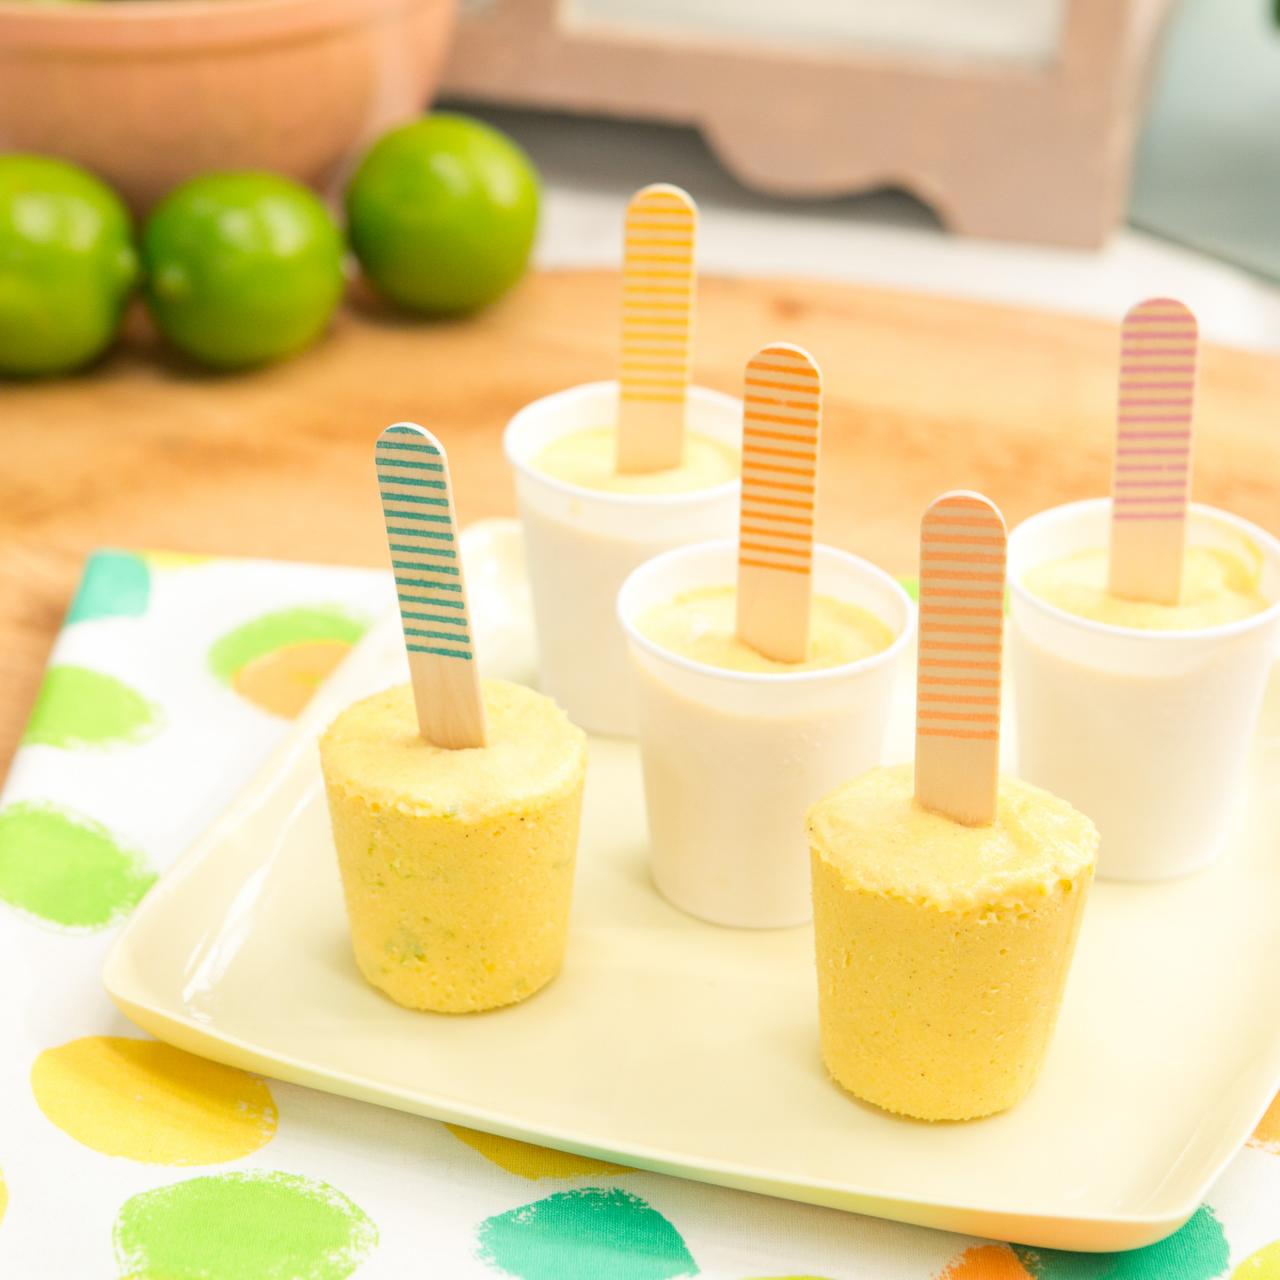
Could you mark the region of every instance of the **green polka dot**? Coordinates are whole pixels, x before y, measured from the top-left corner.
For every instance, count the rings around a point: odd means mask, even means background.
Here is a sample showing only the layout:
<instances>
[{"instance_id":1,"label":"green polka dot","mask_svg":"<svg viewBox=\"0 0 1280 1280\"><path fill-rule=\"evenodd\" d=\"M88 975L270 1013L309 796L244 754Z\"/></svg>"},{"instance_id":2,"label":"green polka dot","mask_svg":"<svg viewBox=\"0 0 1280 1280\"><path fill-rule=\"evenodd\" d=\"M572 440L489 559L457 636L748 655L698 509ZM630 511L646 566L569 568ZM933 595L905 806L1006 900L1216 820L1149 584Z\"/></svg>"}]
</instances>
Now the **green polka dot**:
<instances>
[{"instance_id":1,"label":"green polka dot","mask_svg":"<svg viewBox=\"0 0 1280 1280\"><path fill-rule=\"evenodd\" d=\"M62 748L98 747L139 741L149 736L159 725L158 709L137 691L116 678L81 666L57 665L47 669L24 735L23 743L47 745Z\"/></svg>"},{"instance_id":2,"label":"green polka dot","mask_svg":"<svg viewBox=\"0 0 1280 1280\"><path fill-rule=\"evenodd\" d=\"M1144 1248L1122 1253L1090 1254L1031 1249L1014 1245L1016 1255L1035 1280L1195 1280L1211 1280L1224 1274L1229 1263L1229 1248L1219 1223L1209 1206L1202 1206L1180 1230L1161 1242Z\"/></svg>"},{"instance_id":3,"label":"green polka dot","mask_svg":"<svg viewBox=\"0 0 1280 1280\"><path fill-rule=\"evenodd\" d=\"M244 624L220 638L209 651L209 665L216 677L228 683L241 668L283 646L313 641L342 641L354 644L366 629L366 623L335 604L293 608L268 614Z\"/></svg>"},{"instance_id":4,"label":"green polka dot","mask_svg":"<svg viewBox=\"0 0 1280 1280\"><path fill-rule=\"evenodd\" d=\"M1280 1280L1280 1241L1276 1241L1253 1253L1234 1270L1231 1280Z\"/></svg>"},{"instance_id":5,"label":"green polka dot","mask_svg":"<svg viewBox=\"0 0 1280 1280\"><path fill-rule=\"evenodd\" d=\"M655 1280L698 1275L698 1270L682 1239L670 1222L642 1199L620 1189L589 1189L561 1192L484 1221L477 1230L478 1257L490 1267L523 1280L562 1280L566 1277L589 1276L596 1280Z\"/></svg>"},{"instance_id":6,"label":"green polka dot","mask_svg":"<svg viewBox=\"0 0 1280 1280\"><path fill-rule=\"evenodd\" d=\"M144 559L131 553L115 551L104 551L94 554L87 562L79 589L71 605L66 620L68 624L113 617L136 617L146 613L150 594L150 573Z\"/></svg>"},{"instance_id":7,"label":"green polka dot","mask_svg":"<svg viewBox=\"0 0 1280 1280\"><path fill-rule=\"evenodd\" d=\"M114 1245L120 1277L130 1280L342 1280L352 1274L377 1244L378 1230L357 1205L330 1185L283 1172L255 1171L196 1178L142 1193L125 1202L115 1222Z\"/></svg>"},{"instance_id":8,"label":"green polka dot","mask_svg":"<svg viewBox=\"0 0 1280 1280\"><path fill-rule=\"evenodd\" d=\"M78 929L101 929L129 912L157 879L139 854L121 847L106 829L89 819L47 804L20 802L0 811L0 900L56 925Z\"/></svg>"}]
</instances>

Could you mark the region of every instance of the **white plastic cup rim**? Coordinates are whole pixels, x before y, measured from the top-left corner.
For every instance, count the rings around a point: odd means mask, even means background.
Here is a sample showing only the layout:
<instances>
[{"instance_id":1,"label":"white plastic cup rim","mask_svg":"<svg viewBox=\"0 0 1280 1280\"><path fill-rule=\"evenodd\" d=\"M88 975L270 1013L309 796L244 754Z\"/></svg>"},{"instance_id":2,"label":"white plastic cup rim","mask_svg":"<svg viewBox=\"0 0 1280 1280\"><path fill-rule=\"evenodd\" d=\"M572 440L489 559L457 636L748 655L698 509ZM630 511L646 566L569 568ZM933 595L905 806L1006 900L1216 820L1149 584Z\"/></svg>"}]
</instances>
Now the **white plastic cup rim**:
<instances>
[{"instance_id":1,"label":"white plastic cup rim","mask_svg":"<svg viewBox=\"0 0 1280 1280\"><path fill-rule=\"evenodd\" d=\"M709 498L718 498L736 491L741 483L737 477L702 488L671 493L623 493L580 486L550 475L534 466L519 447L519 438L531 418L558 414L573 400L609 394L616 398L618 390L617 380L603 380L574 386L544 396L525 405L508 422L503 435L504 454L512 467L523 476L569 497L588 500L621 508L677 508L705 503ZM692 384L688 389L689 400L718 405L741 416L741 402L726 393Z\"/></svg>"},{"instance_id":2,"label":"white plastic cup rim","mask_svg":"<svg viewBox=\"0 0 1280 1280\"><path fill-rule=\"evenodd\" d=\"M1267 625L1280 614L1280 597L1258 613L1215 626L1191 629L1148 629L1128 627L1086 618L1065 610L1030 591L1022 580L1023 574L1010 571L1009 590L1023 604L1059 622L1085 631L1116 638L1157 643L1168 646L1192 644L1227 639ZM1246 519L1206 504L1190 503L1187 515L1196 515L1229 527L1259 544L1274 564L1280 566L1280 540ZM1016 541L1034 526L1079 515L1086 509L1110 508L1111 498L1092 498L1055 506L1033 515L1015 527L1010 536L1011 559Z\"/></svg>"},{"instance_id":3,"label":"white plastic cup rim","mask_svg":"<svg viewBox=\"0 0 1280 1280\"><path fill-rule=\"evenodd\" d=\"M684 559L716 552L728 552L736 556L735 539L719 539L676 548L650 559L630 574L620 590L617 603L618 618L629 640L659 661L681 668L698 676L745 686L799 684L840 680L893 662L912 641L916 624L916 611L908 594L895 578L869 561L841 549L824 544L815 544L814 557L840 562L877 580L900 598L905 622L889 646L871 655L840 665L795 672L744 672L711 665L673 652L646 636L631 619L630 598L644 578L663 575L670 565Z\"/></svg>"}]
</instances>

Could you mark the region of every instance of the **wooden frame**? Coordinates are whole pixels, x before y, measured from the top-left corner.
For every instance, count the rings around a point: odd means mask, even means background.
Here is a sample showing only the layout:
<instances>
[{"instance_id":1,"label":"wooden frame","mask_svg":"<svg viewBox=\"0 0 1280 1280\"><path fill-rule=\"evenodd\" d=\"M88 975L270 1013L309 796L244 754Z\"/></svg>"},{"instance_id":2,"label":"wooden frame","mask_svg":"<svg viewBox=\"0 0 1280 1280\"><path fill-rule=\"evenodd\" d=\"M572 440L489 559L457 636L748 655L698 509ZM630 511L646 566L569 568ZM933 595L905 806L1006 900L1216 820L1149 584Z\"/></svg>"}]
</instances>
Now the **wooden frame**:
<instances>
[{"instance_id":1,"label":"wooden frame","mask_svg":"<svg viewBox=\"0 0 1280 1280\"><path fill-rule=\"evenodd\" d=\"M445 94L500 103L695 125L727 168L749 187L778 195L826 197L882 186L903 187L929 204L948 227L967 234L1085 246L1099 245L1124 216L1133 146L1152 55L1173 0L1065 0L1058 58L1043 67L991 60L959 60L797 48L562 22L560 0L492 0L484 9L463 16L442 89Z\"/></svg>"}]
</instances>

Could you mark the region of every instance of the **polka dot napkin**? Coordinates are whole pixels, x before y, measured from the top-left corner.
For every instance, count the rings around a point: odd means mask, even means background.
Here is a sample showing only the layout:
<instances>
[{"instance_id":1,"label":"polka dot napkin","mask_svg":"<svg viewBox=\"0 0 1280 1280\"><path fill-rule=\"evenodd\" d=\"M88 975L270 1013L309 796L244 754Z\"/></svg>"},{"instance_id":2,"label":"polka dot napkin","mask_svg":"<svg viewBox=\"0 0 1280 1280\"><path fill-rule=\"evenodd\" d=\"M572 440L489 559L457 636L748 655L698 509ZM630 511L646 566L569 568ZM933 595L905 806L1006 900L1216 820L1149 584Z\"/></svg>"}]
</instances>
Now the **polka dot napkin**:
<instances>
[{"instance_id":1,"label":"polka dot napkin","mask_svg":"<svg viewBox=\"0 0 1280 1280\"><path fill-rule=\"evenodd\" d=\"M228 804L328 672L392 598L384 575L360 570L111 551L92 557L48 668L0 806L0 1276L137 1280L341 1280L345 1277L474 1277L478 1280L652 1280L698 1275L736 1280L873 1277L877 1280L1280 1280L1280 1104L1274 1107L1209 1199L1184 1229L1162 1244L1124 1255L1074 1255L984 1242L698 1185L560 1153L264 1080L151 1041L114 1011L98 977L114 932L173 859Z\"/></svg>"}]
</instances>

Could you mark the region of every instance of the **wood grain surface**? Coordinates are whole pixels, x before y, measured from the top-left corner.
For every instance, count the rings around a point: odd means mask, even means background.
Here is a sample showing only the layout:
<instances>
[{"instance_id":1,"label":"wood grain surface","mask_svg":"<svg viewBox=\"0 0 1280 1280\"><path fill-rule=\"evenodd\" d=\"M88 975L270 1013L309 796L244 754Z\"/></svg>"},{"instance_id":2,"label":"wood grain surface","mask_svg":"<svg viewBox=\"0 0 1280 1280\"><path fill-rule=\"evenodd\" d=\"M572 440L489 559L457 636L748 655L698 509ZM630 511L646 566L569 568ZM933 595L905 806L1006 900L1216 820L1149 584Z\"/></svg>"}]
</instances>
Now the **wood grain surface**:
<instances>
[{"instance_id":1,"label":"wood grain surface","mask_svg":"<svg viewBox=\"0 0 1280 1280\"><path fill-rule=\"evenodd\" d=\"M86 553L105 545L384 565L387 551L369 450L380 429L399 419L417 420L437 434L449 449L461 521L513 512L513 492L499 443L506 418L529 399L577 382L611 377L616 363L619 283L615 273L534 275L496 308L466 323L434 324L404 320L357 301L342 314L326 342L285 366L229 377L200 374L157 351L144 323L135 316L120 350L90 374L44 384L0 384L0 772L6 769ZM873 558L893 571L914 571L920 513L944 489L977 488L1000 505L1011 525L1046 505L1107 492L1114 425L1117 327L1097 321L826 283L706 280L699 285L695 381L738 396L745 359L769 340L794 341L811 351L826 375L820 538ZM1207 346L1202 350L1194 498L1228 508L1280 533L1280 359Z\"/></svg>"}]
</instances>

